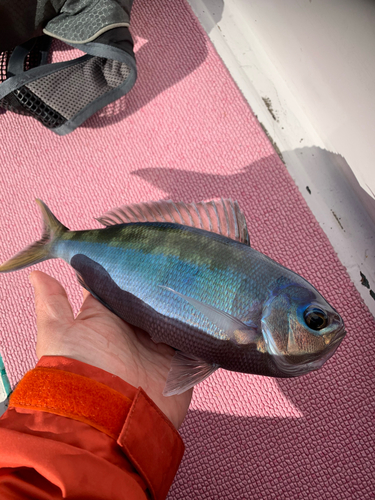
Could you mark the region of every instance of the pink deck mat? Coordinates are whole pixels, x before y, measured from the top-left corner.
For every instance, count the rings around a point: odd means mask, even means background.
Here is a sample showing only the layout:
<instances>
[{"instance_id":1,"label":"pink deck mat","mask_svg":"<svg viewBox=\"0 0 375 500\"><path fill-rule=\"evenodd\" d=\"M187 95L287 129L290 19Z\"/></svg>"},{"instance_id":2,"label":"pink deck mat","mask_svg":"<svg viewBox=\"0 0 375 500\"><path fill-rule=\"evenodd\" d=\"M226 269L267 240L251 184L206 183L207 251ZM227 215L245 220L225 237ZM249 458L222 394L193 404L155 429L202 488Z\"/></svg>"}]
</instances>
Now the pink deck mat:
<instances>
[{"instance_id":1,"label":"pink deck mat","mask_svg":"<svg viewBox=\"0 0 375 500\"><path fill-rule=\"evenodd\" d=\"M99 226L93 219L111 207L148 200L169 199L191 202L223 196L237 199L246 216L253 246L307 278L343 316L347 329L347 337L336 354L320 371L298 379L279 380L219 371L196 388L190 410L181 431L187 449L182 464L169 495L170 500L184 499L237 500L366 499L375 498L374 449L374 352L375 324L326 237L187 4L182 0L137 0L132 13L132 32L135 38L139 78L130 94L96 115L74 133L61 139L31 119L7 113L0 115L1 156L0 201L1 206L0 261L4 260L40 236L39 212L33 198L42 198L62 222L73 230ZM34 350L36 332L32 289L27 279L30 269L0 276L0 347L12 385L37 361ZM81 295L72 270L62 261L49 261L36 267L54 275L66 286L75 309L79 308ZM59 45L55 58L65 57L64 47Z\"/></svg>"}]
</instances>

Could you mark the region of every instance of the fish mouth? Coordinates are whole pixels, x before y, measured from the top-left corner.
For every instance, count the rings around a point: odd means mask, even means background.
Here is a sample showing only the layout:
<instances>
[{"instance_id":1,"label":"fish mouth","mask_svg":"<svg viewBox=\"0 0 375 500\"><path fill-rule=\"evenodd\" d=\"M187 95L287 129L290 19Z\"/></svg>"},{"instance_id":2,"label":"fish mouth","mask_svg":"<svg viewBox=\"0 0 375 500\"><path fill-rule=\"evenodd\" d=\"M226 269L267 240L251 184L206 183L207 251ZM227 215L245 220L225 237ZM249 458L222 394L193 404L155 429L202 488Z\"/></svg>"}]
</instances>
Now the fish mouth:
<instances>
[{"instance_id":1,"label":"fish mouth","mask_svg":"<svg viewBox=\"0 0 375 500\"><path fill-rule=\"evenodd\" d=\"M299 368L304 372L300 374L306 374L319 369L334 355L338 347L342 341L346 334L344 327L340 331L336 333L336 334L329 344L329 345L323 354L319 355L318 359L313 359L309 360Z\"/></svg>"},{"instance_id":2,"label":"fish mouth","mask_svg":"<svg viewBox=\"0 0 375 500\"><path fill-rule=\"evenodd\" d=\"M264 336L269 354L271 355L273 361L277 367L283 374L286 377L295 377L307 374L311 372L319 369L333 356L346 334L346 333L343 323L341 327L330 341L325 350L319 353L308 355L304 354L302 357L304 361L296 362L296 357L290 357L290 358L279 351L269 332L265 332Z\"/></svg>"}]
</instances>

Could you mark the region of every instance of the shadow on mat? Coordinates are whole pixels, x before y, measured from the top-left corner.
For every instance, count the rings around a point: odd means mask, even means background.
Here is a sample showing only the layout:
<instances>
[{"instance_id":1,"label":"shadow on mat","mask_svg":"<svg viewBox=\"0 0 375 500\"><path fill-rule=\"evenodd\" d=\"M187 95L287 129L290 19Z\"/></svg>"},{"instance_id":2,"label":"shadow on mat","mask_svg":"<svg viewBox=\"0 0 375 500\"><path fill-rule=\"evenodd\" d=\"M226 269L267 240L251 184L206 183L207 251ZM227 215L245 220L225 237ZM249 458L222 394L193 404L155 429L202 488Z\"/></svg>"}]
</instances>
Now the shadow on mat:
<instances>
[{"instance_id":1,"label":"shadow on mat","mask_svg":"<svg viewBox=\"0 0 375 500\"><path fill-rule=\"evenodd\" d=\"M157 96L183 79L203 63L207 56L206 40L198 20L182 0L167 0L163 2L136 2L133 8L131 31L136 43L136 58L138 73L138 78L132 90L125 96L107 106L85 122L81 127L92 128L101 128L121 121L146 105ZM176 12L176 16L171 17L170 11ZM137 50L137 41L140 46Z\"/></svg>"},{"instance_id":2,"label":"shadow on mat","mask_svg":"<svg viewBox=\"0 0 375 500\"><path fill-rule=\"evenodd\" d=\"M324 498L346 500L358 498L370 498L375 484L372 470L373 450L372 416L369 410L371 403L359 395L363 387L371 388L372 370L361 370L361 366L371 366L371 355L364 353L363 359L353 359L351 342L345 342L333 359L321 370L307 376L296 379L274 379L281 392L300 413L299 417L236 416L193 409L189 411L181 430L186 449L184 458L168 498L174 500L189 498L198 498L202 500L267 500L273 498L278 500ZM252 399L261 395L252 392L252 376L245 376L237 387L241 394L241 401L236 401L236 410L246 412L250 406L257 412ZM275 408L282 416L287 410L279 406L281 400L275 397ZM224 393L221 389L216 398L225 398ZM214 389L208 397L215 398ZM228 385L232 376L228 373ZM224 408L228 408L228 402L224 402ZM353 372L358 374L353 380Z\"/></svg>"},{"instance_id":3,"label":"shadow on mat","mask_svg":"<svg viewBox=\"0 0 375 500\"><path fill-rule=\"evenodd\" d=\"M350 489L364 491L363 481L369 478L369 471L353 476L353 461L350 432L343 436L337 423L338 413L333 408L331 425L320 421L320 427L315 417L312 422L308 417L294 418L241 417L195 410L190 410L181 431L186 448L185 456L170 492L169 499L197 498L204 500L245 500L254 499L327 498L323 492L330 492L329 498L353 498L348 491L348 496L343 496L344 486L350 477ZM356 456L356 467L370 468L366 458L359 460ZM361 453L369 453L365 446Z\"/></svg>"},{"instance_id":4,"label":"shadow on mat","mask_svg":"<svg viewBox=\"0 0 375 500\"><path fill-rule=\"evenodd\" d=\"M188 202L206 200L223 197L237 197L239 202L242 196L248 198L249 191L246 189L249 187L253 196L257 193L254 187L259 181L260 176L264 177L263 172L273 166L280 161L276 154L264 158L249 165L230 174L221 174L219 170L214 173L198 172L173 168L146 168L135 170L130 174L139 177L156 187L166 192L166 197L169 197L175 201L183 201ZM186 197L187 191L190 195L188 200Z\"/></svg>"}]
</instances>

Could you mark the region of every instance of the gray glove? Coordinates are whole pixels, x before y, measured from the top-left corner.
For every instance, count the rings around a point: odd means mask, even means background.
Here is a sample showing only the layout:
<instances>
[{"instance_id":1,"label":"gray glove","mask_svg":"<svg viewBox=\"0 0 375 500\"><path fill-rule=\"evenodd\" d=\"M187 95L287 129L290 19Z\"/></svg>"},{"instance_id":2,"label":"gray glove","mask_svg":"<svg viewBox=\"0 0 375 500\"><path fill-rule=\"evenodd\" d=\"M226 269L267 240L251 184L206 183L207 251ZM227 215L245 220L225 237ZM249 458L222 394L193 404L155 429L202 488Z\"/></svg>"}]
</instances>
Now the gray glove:
<instances>
[{"instance_id":1,"label":"gray glove","mask_svg":"<svg viewBox=\"0 0 375 500\"><path fill-rule=\"evenodd\" d=\"M132 0L2 0L0 9L0 107L21 114L32 116L59 135L64 135L72 131L98 110L126 94L134 85L136 78L136 67L133 49L133 42L129 29ZM50 45L53 38L59 39L87 54L79 58L59 63L48 64Z\"/></svg>"}]
</instances>

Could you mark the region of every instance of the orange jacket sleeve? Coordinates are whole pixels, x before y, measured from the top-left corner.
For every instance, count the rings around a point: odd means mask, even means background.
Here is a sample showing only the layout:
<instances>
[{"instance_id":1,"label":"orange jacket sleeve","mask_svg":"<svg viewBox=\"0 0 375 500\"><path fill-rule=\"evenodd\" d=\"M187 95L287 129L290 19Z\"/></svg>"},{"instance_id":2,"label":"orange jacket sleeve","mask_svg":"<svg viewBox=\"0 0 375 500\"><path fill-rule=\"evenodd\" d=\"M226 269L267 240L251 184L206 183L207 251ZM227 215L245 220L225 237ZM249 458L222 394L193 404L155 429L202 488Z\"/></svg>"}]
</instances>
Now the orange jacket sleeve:
<instances>
[{"instance_id":1,"label":"orange jacket sleeve","mask_svg":"<svg viewBox=\"0 0 375 500\"><path fill-rule=\"evenodd\" d=\"M115 376L103 370L69 358L46 356L41 359L35 368L25 375L11 396L8 409L0 420L0 496L2 500L30 499L47 500L64 498L77 500L86 499L94 500L111 499L143 500L147 499L162 500L166 497L183 455L184 446L178 433L172 424L141 388L137 389Z\"/></svg>"}]
</instances>

